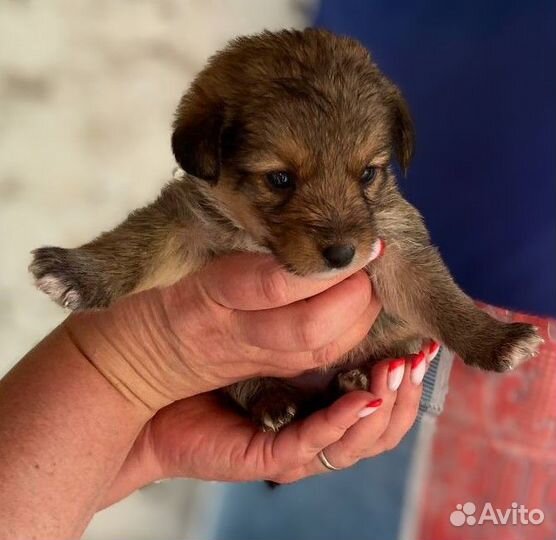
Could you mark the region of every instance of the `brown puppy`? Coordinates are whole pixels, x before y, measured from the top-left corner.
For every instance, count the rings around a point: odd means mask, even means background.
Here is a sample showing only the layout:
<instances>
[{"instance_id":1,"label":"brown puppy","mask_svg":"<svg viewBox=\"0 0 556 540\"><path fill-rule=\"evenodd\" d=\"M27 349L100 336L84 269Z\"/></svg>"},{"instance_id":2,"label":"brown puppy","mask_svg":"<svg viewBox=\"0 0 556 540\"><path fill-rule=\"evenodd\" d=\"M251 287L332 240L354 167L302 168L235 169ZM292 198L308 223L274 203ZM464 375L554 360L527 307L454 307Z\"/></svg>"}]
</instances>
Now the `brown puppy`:
<instances>
[{"instance_id":1,"label":"brown puppy","mask_svg":"<svg viewBox=\"0 0 556 540\"><path fill-rule=\"evenodd\" d=\"M47 247L36 250L30 267L38 287L60 304L73 310L105 307L123 295L155 286L168 285L205 265L212 257L232 251L271 251L289 271L308 276L329 273L368 260L380 237L386 244L384 255L366 267L384 309L366 340L342 360L354 367L371 360L417 353L423 339L434 338L459 354L465 362L488 370L507 371L536 353L540 338L529 324L504 324L479 311L454 282L429 237L418 211L400 196L390 162L396 158L405 171L413 154L413 127L406 104L397 88L378 70L366 49L357 41L310 28L304 31L285 31L240 38L212 58L179 103L171 145L181 169L153 204L133 212L123 224L75 250ZM231 395L267 428L278 429L293 418L302 397L283 381L268 378L244 382L230 388Z\"/></svg>"}]
</instances>

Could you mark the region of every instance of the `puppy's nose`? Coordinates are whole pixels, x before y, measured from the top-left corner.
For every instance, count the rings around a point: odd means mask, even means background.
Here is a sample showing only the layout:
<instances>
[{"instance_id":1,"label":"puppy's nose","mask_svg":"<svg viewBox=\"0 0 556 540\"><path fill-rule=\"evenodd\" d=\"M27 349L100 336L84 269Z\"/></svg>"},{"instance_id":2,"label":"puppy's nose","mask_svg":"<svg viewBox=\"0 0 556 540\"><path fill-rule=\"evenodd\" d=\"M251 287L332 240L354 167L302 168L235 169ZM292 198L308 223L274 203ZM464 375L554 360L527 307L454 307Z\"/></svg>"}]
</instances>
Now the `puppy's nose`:
<instances>
[{"instance_id":1,"label":"puppy's nose","mask_svg":"<svg viewBox=\"0 0 556 540\"><path fill-rule=\"evenodd\" d=\"M323 251L323 255L330 267L335 268L339 268L347 266L353 259L355 252L354 246L349 244L336 244L326 247Z\"/></svg>"}]
</instances>

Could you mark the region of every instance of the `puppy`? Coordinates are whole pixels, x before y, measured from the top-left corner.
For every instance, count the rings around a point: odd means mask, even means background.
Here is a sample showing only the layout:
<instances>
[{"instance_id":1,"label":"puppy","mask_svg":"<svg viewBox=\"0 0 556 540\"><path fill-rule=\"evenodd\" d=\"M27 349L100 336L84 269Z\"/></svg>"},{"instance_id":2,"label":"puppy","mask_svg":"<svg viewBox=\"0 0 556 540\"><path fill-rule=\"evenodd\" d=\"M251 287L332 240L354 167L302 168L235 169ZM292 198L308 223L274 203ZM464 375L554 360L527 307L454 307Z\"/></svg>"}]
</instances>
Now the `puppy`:
<instances>
[{"instance_id":1,"label":"puppy","mask_svg":"<svg viewBox=\"0 0 556 540\"><path fill-rule=\"evenodd\" d=\"M405 172L414 153L414 132L407 104L397 88L378 69L367 50L359 42L321 30L268 32L235 40L210 60L181 100L175 116L172 149L181 168L154 203L133 212L119 227L74 250L47 246L36 250L30 267L39 288L64 307L74 310L107 307L120 297L155 286L166 286L201 268L214 257L233 251L271 252L288 271L305 276L329 275L369 260L379 244L384 253L365 267L384 308L366 339L339 362L351 368L340 384L346 389L367 385L364 374L353 369L378 359L402 357L419 351L424 340L435 339L457 353L468 364L496 372L508 371L536 353L540 340L532 325L501 323L483 312L457 287L430 240L419 212L400 196L392 164L395 159ZM305 395L283 380L264 378L239 383L229 388L230 395L266 429L278 430L298 413Z\"/></svg>"}]
</instances>

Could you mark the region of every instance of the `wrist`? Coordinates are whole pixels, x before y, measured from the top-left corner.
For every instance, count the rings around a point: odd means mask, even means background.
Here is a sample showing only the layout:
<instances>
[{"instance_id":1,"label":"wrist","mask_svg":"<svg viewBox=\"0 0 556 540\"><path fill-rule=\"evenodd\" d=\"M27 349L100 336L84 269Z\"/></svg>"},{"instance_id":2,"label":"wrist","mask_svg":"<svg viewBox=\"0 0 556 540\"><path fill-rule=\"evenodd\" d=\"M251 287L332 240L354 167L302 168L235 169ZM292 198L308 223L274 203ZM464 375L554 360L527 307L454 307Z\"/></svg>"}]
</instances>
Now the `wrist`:
<instances>
[{"instance_id":1,"label":"wrist","mask_svg":"<svg viewBox=\"0 0 556 540\"><path fill-rule=\"evenodd\" d=\"M150 417L146 410L132 405L106 381L70 337L65 326L61 325L45 338L17 364L1 382L0 407L4 413L1 420L3 467L0 472L7 497L3 497L0 506L0 522L17 537L78 537L98 505L99 496L116 475L130 448ZM74 481L78 470L79 483Z\"/></svg>"},{"instance_id":2,"label":"wrist","mask_svg":"<svg viewBox=\"0 0 556 540\"><path fill-rule=\"evenodd\" d=\"M115 503L141 488L158 481L166 477L162 469L154 450L150 433L152 423L148 422L139 434L114 480L102 499L101 503L97 510L101 510Z\"/></svg>"}]
</instances>

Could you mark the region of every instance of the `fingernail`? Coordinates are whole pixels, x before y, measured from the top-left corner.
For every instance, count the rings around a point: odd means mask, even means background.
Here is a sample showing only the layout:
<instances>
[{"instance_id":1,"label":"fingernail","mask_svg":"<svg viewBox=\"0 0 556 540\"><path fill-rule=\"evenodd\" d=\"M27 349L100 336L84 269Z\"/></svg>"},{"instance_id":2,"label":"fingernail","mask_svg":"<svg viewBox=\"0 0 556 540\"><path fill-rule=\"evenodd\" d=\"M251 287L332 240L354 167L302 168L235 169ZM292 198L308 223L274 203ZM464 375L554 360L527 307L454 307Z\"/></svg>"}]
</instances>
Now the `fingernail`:
<instances>
[{"instance_id":1,"label":"fingernail","mask_svg":"<svg viewBox=\"0 0 556 540\"><path fill-rule=\"evenodd\" d=\"M427 363L428 363L432 362L438 353L440 348L440 344L439 343L435 341L431 341L428 348L427 355Z\"/></svg>"},{"instance_id":2,"label":"fingernail","mask_svg":"<svg viewBox=\"0 0 556 540\"><path fill-rule=\"evenodd\" d=\"M385 248L385 244L383 240L379 238L373 244L370 255L368 261L369 262L370 262L383 255Z\"/></svg>"},{"instance_id":3,"label":"fingernail","mask_svg":"<svg viewBox=\"0 0 556 540\"><path fill-rule=\"evenodd\" d=\"M421 384L425 374L427 366L425 353L422 351L412 358L411 370L410 377L411 382L415 385Z\"/></svg>"},{"instance_id":4,"label":"fingernail","mask_svg":"<svg viewBox=\"0 0 556 540\"><path fill-rule=\"evenodd\" d=\"M358 414L358 418L363 418L368 416L373 413L379 408L383 401L381 398L379 398L369 402Z\"/></svg>"},{"instance_id":5,"label":"fingernail","mask_svg":"<svg viewBox=\"0 0 556 540\"><path fill-rule=\"evenodd\" d=\"M387 380L388 388L392 391L396 391L399 387L403 379L404 372L405 368L405 358L401 358L390 361L388 369L388 375Z\"/></svg>"}]
</instances>

